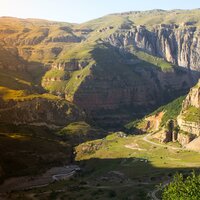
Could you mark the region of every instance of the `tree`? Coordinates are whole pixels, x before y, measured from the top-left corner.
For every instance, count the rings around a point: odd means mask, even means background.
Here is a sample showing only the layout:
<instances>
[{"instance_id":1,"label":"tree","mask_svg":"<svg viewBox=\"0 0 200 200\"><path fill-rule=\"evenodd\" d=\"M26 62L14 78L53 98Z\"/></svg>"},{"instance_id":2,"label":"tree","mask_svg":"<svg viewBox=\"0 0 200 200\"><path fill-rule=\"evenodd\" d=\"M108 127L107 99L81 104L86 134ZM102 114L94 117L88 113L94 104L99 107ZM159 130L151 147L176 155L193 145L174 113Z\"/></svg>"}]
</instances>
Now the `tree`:
<instances>
[{"instance_id":1,"label":"tree","mask_svg":"<svg viewBox=\"0 0 200 200\"><path fill-rule=\"evenodd\" d=\"M186 178L184 178L182 174L177 174L174 176L174 180L164 188L163 194L162 197L163 200L199 200L200 198L200 175L197 175L193 172L191 175Z\"/></svg>"}]
</instances>

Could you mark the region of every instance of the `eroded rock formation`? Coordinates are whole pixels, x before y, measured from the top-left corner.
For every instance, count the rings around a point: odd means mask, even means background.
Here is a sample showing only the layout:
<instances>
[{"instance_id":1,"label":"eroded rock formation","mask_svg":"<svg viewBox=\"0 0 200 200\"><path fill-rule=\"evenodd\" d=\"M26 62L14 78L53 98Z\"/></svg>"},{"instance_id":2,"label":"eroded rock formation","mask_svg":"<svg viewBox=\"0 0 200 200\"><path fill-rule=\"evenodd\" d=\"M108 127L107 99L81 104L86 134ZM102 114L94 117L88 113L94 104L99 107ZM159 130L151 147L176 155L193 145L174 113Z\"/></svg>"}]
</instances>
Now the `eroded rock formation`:
<instances>
[{"instance_id":1,"label":"eroded rock formation","mask_svg":"<svg viewBox=\"0 0 200 200\"><path fill-rule=\"evenodd\" d=\"M190 91L183 103L183 105L181 113L177 118L178 124L183 131L194 134L199 136L200 134L200 79L198 83L198 84L190 90Z\"/></svg>"},{"instance_id":2,"label":"eroded rock formation","mask_svg":"<svg viewBox=\"0 0 200 200\"><path fill-rule=\"evenodd\" d=\"M146 52L152 55L160 57L176 65L188 68L195 70L200 71L200 38L199 40L200 30L195 27L185 27L179 28L179 25L169 24L163 24L153 27L153 30L148 30L145 26L141 26L133 27L129 30L120 30L115 33L111 35L105 40L114 46L128 51L131 46L135 48Z\"/></svg>"}]
</instances>

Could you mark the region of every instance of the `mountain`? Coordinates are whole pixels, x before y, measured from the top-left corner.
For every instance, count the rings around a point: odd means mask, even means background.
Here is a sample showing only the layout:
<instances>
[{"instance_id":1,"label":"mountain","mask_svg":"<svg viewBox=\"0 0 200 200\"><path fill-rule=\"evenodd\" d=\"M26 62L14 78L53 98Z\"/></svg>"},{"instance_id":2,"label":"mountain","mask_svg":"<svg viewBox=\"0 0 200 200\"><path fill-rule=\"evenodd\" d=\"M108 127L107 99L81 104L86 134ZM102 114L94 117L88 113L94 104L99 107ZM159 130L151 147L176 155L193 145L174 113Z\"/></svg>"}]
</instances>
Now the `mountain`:
<instances>
[{"instance_id":1,"label":"mountain","mask_svg":"<svg viewBox=\"0 0 200 200\"><path fill-rule=\"evenodd\" d=\"M115 126L120 125L134 117L142 116L159 106L166 103L187 92L197 81L200 76L200 63L199 56L200 52L199 33L199 9L195 10L174 10L170 11L156 10L141 12L132 12L108 15L98 19L81 24L73 24L35 19L23 19L4 17L0 19L0 45L1 53L0 58L2 79L6 79L4 72L8 70L10 73L19 74L23 74L26 79L30 75L30 82L34 89L31 93L41 93L48 92L66 99L66 100L75 104L85 111L90 120L94 121L100 125L107 126ZM20 86L16 89L28 89L23 87L21 81Z\"/></svg>"},{"instance_id":2,"label":"mountain","mask_svg":"<svg viewBox=\"0 0 200 200\"><path fill-rule=\"evenodd\" d=\"M0 17L0 181L6 181L0 187L0 199L38 198L43 199L108 199L112 198L121 199L146 199L158 192L152 191L155 185L168 182L173 173L178 170L192 169L200 166L199 153L193 151L199 151L199 120L200 62L200 9L193 10L176 10L168 11L162 10L140 11L112 14L81 24L76 24L38 19L23 19L8 17ZM76 173L79 175L60 182L54 181L62 178L67 179ZM23 190L12 192L13 188ZM76 162L79 167L70 164Z\"/></svg>"},{"instance_id":3,"label":"mountain","mask_svg":"<svg viewBox=\"0 0 200 200\"><path fill-rule=\"evenodd\" d=\"M192 88L186 98L183 103L182 110L179 116L178 117L178 124L183 131L190 132L199 136L200 134L200 79L196 86Z\"/></svg>"},{"instance_id":4,"label":"mountain","mask_svg":"<svg viewBox=\"0 0 200 200\"><path fill-rule=\"evenodd\" d=\"M139 121L130 122L127 126L127 128L134 130L138 129L141 132L152 132L152 136L153 138L165 143L172 142L179 142L183 146L191 150L200 151L199 147L200 123L200 80L194 87L190 89L190 91L186 97L180 97L172 102L166 105L161 107L148 116Z\"/></svg>"},{"instance_id":5,"label":"mountain","mask_svg":"<svg viewBox=\"0 0 200 200\"><path fill-rule=\"evenodd\" d=\"M198 83L198 84L190 90L190 91L183 103L182 110L180 114L177 119L178 124L180 128L180 130L185 131L183 132L188 133L192 136L190 136L189 144L186 144L186 148L192 150L196 151L200 151L200 147L199 149L200 143L199 144L200 137L199 139L200 131L200 79Z\"/></svg>"}]
</instances>

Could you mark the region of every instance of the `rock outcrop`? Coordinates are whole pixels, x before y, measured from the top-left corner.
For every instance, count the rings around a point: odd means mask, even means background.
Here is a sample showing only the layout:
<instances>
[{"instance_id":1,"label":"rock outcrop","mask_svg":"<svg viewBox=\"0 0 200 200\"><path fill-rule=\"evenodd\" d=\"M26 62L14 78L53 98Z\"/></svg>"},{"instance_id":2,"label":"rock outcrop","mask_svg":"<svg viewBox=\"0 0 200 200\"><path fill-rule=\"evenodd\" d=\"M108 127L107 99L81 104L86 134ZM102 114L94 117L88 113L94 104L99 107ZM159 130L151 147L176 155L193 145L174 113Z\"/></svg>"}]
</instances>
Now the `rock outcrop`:
<instances>
[{"instance_id":1,"label":"rock outcrop","mask_svg":"<svg viewBox=\"0 0 200 200\"><path fill-rule=\"evenodd\" d=\"M199 144L199 139L195 139L200 137L200 80L195 86L190 89L190 91L184 100L179 101L180 98L165 106L160 108L154 113L148 117L144 118L143 122L147 122L148 126L146 126L148 131L154 132L153 137L161 142L167 143L170 142L178 142L184 147L191 149L193 149L193 143L194 145L194 149L198 150L197 149L197 144ZM173 108L175 110L181 110L179 111L173 112ZM165 116L165 113L163 114L164 111L169 114ZM141 123L142 127L146 124L141 122ZM136 127L140 127L139 123ZM173 114L170 116L170 112Z\"/></svg>"},{"instance_id":2,"label":"rock outcrop","mask_svg":"<svg viewBox=\"0 0 200 200\"><path fill-rule=\"evenodd\" d=\"M184 148L186 146L193 141L196 137L197 136L193 134L181 133L181 131L178 135L177 140Z\"/></svg>"},{"instance_id":3,"label":"rock outcrop","mask_svg":"<svg viewBox=\"0 0 200 200\"><path fill-rule=\"evenodd\" d=\"M180 116L179 116L177 120L179 125L183 131L194 134L199 136L200 134L200 121L196 122L188 121L183 118Z\"/></svg>"},{"instance_id":4,"label":"rock outcrop","mask_svg":"<svg viewBox=\"0 0 200 200\"><path fill-rule=\"evenodd\" d=\"M89 63L89 61L87 60L71 59L70 60L58 61L60 62L53 63L51 67L54 69L62 70L72 72L78 70L80 70L87 66Z\"/></svg>"},{"instance_id":5,"label":"rock outcrop","mask_svg":"<svg viewBox=\"0 0 200 200\"><path fill-rule=\"evenodd\" d=\"M185 147L189 150L200 152L200 137L197 138L193 140L188 144L185 146Z\"/></svg>"},{"instance_id":6,"label":"rock outcrop","mask_svg":"<svg viewBox=\"0 0 200 200\"><path fill-rule=\"evenodd\" d=\"M110 117L115 117L115 120L119 119L127 121L130 117L130 112L132 116L137 115L143 115L150 110L156 107L156 105L163 104L171 100L175 97L183 94L194 84L195 80L191 79L191 74L181 69L173 70L170 72L164 72L155 67L148 66L148 63L143 63L144 68L136 64L131 66L127 65L122 62L113 59L113 63L107 63L107 67L103 67L103 65L93 66L91 70L91 74L85 78L71 98L71 92L66 91L65 97L78 105L98 121L99 119L102 123L103 117L105 122L109 122ZM112 110L116 110L115 114L112 114Z\"/></svg>"},{"instance_id":7,"label":"rock outcrop","mask_svg":"<svg viewBox=\"0 0 200 200\"><path fill-rule=\"evenodd\" d=\"M199 147L198 147L200 139L199 140L200 134L200 79L198 83L198 84L192 88L191 88L189 93L185 99L182 104L182 109L180 114L178 115L177 120L170 121L173 122L172 126L169 126L169 123L165 124L165 127L167 127L167 130L162 127L160 127L162 130L152 136L162 142L178 142L184 147L191 150L199 151Z\"/></svg>"},{"instance_id":8,"label":"rock outcrop","mask_svg":"<svg viewBox=\"0 0 200 200\"><path fill-rule=\"evenodd\" d=\"M182 107L183 105L183 111L187 109L188 107L193 106L197 108L200 108L200 78L199 81L195 87L191 88L190 92L189 93L184 101Z\"/></svg>"},{"instance_id":9,"label":"rock outcrop","mask_svg":"<svg viewBox=\"0 0 200 200\"><path fill-rule=\"evenodd\" d=\"M4 56L0 60L0 68L14 69L23 68L28 71L30 61L35 66L41 65L42 67L39 77L35 69L29 72L34 76L34 81L37 80L37 84L52 93L63 97L85 110L92 119L106 122L117 121L120 123L124 122L135 116L142 116L156 108L160 105L164 104L187 92L196 82L200 75L200 41L199 37L200 33L199 26L198 9L195 14L191 11L158 11L136 12L126 13L103 17L99 20L94 21L82 24L74 24L54 22L43 20L8 18L0 18L0 45L4 47L8 53L14 55L15 59L9 59L26 61L24 66L17 63L16 66L7 65L7 61ZM187 14L188 19L182 19L177 13L181 14L182 12ZM49 76L45 76L44 72L50 69ZM150 22L149 18L157 19ZM171 20L164 20L168 18Z\"/></svg>"},{"instance_id":10,"label":"rock outcrop","mask_svg":"<svg viewBox=\"0 0 200 200\"><path fill-rule=\"evenodd\" d=\"M129 31L120 30L115 33L111 35L105 40L114 46L129 52L129 48L132 47L136 49L144 51L152 55L163 58L167 61L176 65L188 68L192 69L190 70L200 71L200 41L199 37L200 33L200 30L195 27L188 27L178 28L178 25L170 24L162 24L159 26L155 26L150 32L146 27L141 25L136 27L132 27Z\"/></svg>"},{"instance_id":11,"label":"rock outcrop","mask_svg":"<svg viewBox=\"0 0 200 200\"><path fill-rule=\"evenodd\" d=\"M183 131L194 134L198 136L200 135L200 79L198 83L198 84L190 90L190 91L183 103L182 108L181 114L177 117L178 124Z\"/></svg>"}]
</instances>

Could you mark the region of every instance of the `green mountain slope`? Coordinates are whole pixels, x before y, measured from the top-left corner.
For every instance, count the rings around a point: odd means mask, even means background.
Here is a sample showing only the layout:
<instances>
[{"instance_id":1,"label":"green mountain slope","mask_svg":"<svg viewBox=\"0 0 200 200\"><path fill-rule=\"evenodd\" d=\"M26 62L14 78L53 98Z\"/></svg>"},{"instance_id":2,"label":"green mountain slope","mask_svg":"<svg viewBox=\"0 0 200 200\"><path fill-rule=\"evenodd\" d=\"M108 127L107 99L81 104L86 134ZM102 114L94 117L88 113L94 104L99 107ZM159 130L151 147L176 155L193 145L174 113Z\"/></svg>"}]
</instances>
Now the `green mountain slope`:
<instances>
[{"instance_id":1,"label":"green mountain slope","mask_svg":"<svg viewBox=\"0 0 200 200\"><path fill-rule=\"evenodd\" d=\"M189 88L195 84L199 76L199 61L198 56L200 51L198 47L199 17L199 9L195 10L174 10L170 11L156 10L141 12L131 12L108 15L82 24L73 24L35 19L21 19L5 17L0 19L0 70L8 70L9 77L3 73L0 73L2 86L7 87L6 82L10 83L8 89L14 89L25 90L32 94L50 93L66 99L82 108L91 118L101 124L109 125L112 121L119 125L127 121L133 117L146 114L160 105L168 102L187 92ZM12 77L16 75L20 78Z\"/></svg>"}]
</instances>

